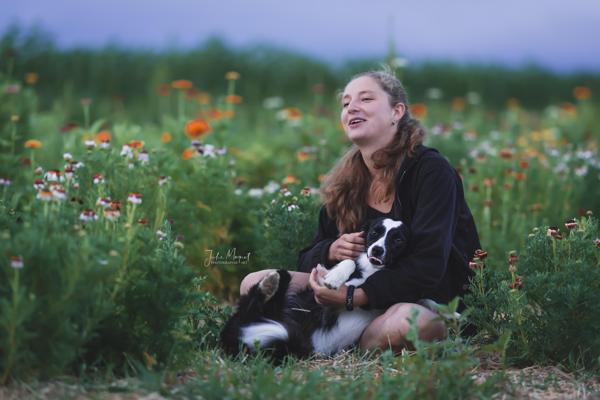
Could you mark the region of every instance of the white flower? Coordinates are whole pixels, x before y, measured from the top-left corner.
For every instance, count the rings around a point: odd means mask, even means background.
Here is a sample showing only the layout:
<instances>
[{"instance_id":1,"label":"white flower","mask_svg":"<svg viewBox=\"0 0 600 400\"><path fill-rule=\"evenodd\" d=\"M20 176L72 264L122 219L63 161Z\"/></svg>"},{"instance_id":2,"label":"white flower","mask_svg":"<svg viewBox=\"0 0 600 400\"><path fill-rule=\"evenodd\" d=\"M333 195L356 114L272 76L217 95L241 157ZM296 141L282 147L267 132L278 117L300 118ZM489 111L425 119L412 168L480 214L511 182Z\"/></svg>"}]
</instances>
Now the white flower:
<instances>
[{"instance_id":1,"label":"white flower","mask_svg":"<svg viewBox=\"0 0 600 400\"><path fill-rule=\"evenodd\" d=\"M443 93L441 89L437 88L429 88L426 93L426 96L430 99L434 100L438 100L442 98L443 97Z\"/></svg>"},{"instance_id":2,"label":"white flower","mask_svg":"<svg viewBox=\"0 0 600 400\"><path fill-rule=\"evenodd\" d=\"M129 194L127 201L133 204L141 204L142 202L142 195L139 193L135 193L135 192Z\"/></svg>"},{"instance_id":3,"label":"white flower","mask_svg":"<svg viewBox=\"0 0 600 400\"><path fill-rule=\"evenodd\" d=\"M105 182L104 178L102 174L95 174L93 177L93 183L96 184L96 185L105 183Z\"/></svg>"},{"instance_id":4,"label":"white flower","mask_svg":"<svg viewBox=\"0 0 600 400\"><path fill-rule=\"evenodd\" d=\"M248 196L255 198L258 198L262 197L264 193L263 189L257 188L251 188L248 192Z\"/></svg>"},{"instance_id":5,"label":"white flower","mask_svg":"<svg viewBox=\"0 0 600 400\"><path fill-rule=\"evenodd\" d=\"M270 97L263 100L263 107L267 109L277 109L282 107L284 103L284 102L283 98L279 97Z\"/></svg>"},{"instance_id":6,"label":"white flower","mask_svg":"<svg viewBox=\"0 0 600 400\"><path fill-rule=\"evenodd\" d=\"M106 140L105 140L101 142L100 146L102 149L106 149L110 148L110 141Z\"/></svg>"},{"instance_id":7,"label":"white flower","mask_svg":"<svg viewBox=\"0 0 600 400\"><path fill-rule=\"evenodd\" d=\"M157 237L159 241L162 241L167 237L166 233L162 232L161 230L157 230L156 233Z\"/></svg>"},{"instance_id":8,"label":"white flower","mask_svg":"<svg viewBox=\"0 0 600 400\"><path fill-rule=\"evenodd\" d=\"M63 182L64 178L59 170L48 170L45 175L45 179L49 182Z\"/></svg>"},{"instance_id":9,"label":"white flower","mask_svg":"<svg viewBox=\"0 0 600 400\"><path fill-rule=\"evenodd\" d=\"M481 97L479 94L479 93L471 91L466 94L466 98L468 103L472 105L476 105L480 103L481 101Z\"/></svg>"},{"instance_id":10,"label":"white flower","mask_svg":"<svg viewBox=\"0 0 600 400\"><path fill-rule=\"evenodd\" d=\"M97 200L96 205L105 208L107 208L111 206L111 201L110 197L99 197Z\"/></svg>"},{"instance_id":11,"label":"white flower","mask_svg":"<svg viewBox=\"0 0 600 400\"><path fill-rule=\"evenodd\" d=\"M149 162L149 155L147 151L143 150L139 152L137 157L141 164L148 164Z\"/></svg>"},{"instance_id":12,"label":"white flower","mask_svg":"<svg viewBox=\"0 0 600 400\"><path fill-rule=\"evenodd\" d=\"M84 209L80 215L79 219L85 222L98 220L98 218L97 214L92 210L90 209Z\"/></svg>"},{"instance_id":13,"label":"white flower","mask_svg":"<svg viewBox=\"0 0 600 400\"><path fill-rule=\"evenodd\" d=\"M12 182L10 179L6 178L0 178L0 186L9 186L13 183Z\"/></svg>"},{"instance_id":14,"label":"white flower","mask_svg":"<svg viewBox=\"0 0 600 400\"><path fill-rule=\"evenodd\" d=\"M299 209L299 206L295 204L292 204L288 206L287 209L288 212L291 212L297 209Z\"/></svg>"},{"instance_id":15,"label":"white flower","mask_svg":"<svg viewBox=\"0 0 600 400\"><path fill-rule=\"evenodd\" d=\"M120 210L116 209L109 208L105 208L104 211L104 216L107 220L112 221L113 221L117 220L120 216Z\"/></svg>"},{"instance_id":16,"label":"white flower","mask_svg":"<svg viewBox=\"0 0 600 400\"><path fill-rule=\"evenodd\" d=\"M238 196L242 195L243 192L241 188L237 188L234 190L234 194Z\"/></svg>"},{"instance_id":17,"label":"white flower","mask_svg":"<svg viewBox=\"0 0 600 400\"><path fill-rule=\"evenodd\" d=\"M53 188L51 191L53 198L54 199L58 201L65 201L66 199L66 193L65 189L61 187L56 187L58 188Z\"/></svg>"},{"instance_id":18,"label":"white flower","mask_svg":"<svg viewBox=\"0 0 600 400\"><path fill-rule=\"evenodd\" d=\"M94 140L85 140L85 142L84 143L87 149L92 149L96 147L96 144Z\"/></svg>"},{"instance_id":19,"label":"white flower","mask_svg":"<svg viewBox=\"0 0 600 400\"><path fill-rule=\"evenodd\" d=\"M53 195L51 191L44 189L40 190L39 190L37 195L36 198L43 201L50 201L53 199Z\"/></svg>"},{"instance_id":20,"label":"white flower","mask_svg":"<svg viewBox=\"0 0 600 400\"><path fill-rule=\"evenodd\" d=\"M43 180L39 179L38 179L36 181L35 179L34 186L33 184L34 189L39 190L44 188L45 186L45 182Z\"/></svg>"},{"instance_id":21,"label":"white flower","mask_svg":"<svg viewBox=\"0 0 600 400\"><path fill-rule=\"evenodd\" d=\"M12 268L17 269L22 269L24 266L23 260L21 256L13 256L9 259L11 260L10 263Z\"/></svg>"},{"instance_id":22,"label":"white flower","mask_svg":"<svg viewBox=\"0 0 600 400\"><path fill-rule=\"evenodd\" d=\"M171 177L169 176L161 176L158 181L159 186L163 186L171 180Z\"/></svg>"},{"instance_id":23,"label":"white flower","mask_svg":"<svg viewBox=\"0 0 600 400\"><path fill-rule=\"evenodd\" d=\"M575 175L581 177L586 176L588 172L588 168L587 165L585 165L581 167L575 169Z\"/></svg>"},{"instance_id":24,"label":"white flower","mask_svg":"<svg viewBox=\"0 0 600 400\"><path fill-rule=\"evenodd\" d=\"M69 153L68 152L63 154L63 159L68 162L70 162L73 158L73 156Z\"/></svg>"},{"instance_id":25,"label":"white flower","mask_svg":"<svg viewBox=\"0 0 600 400\"><path fill-rule=\"evenodd\" d=\"M121 151L120 156L131 158L133 157L133 152L130 146L126 144L124 144Z\"/></svg>"},{"instance_id":26,"label":"white flower","mask_svg":"<svg viewBox=\"0 0 600 400\"><path fill-rule=\"evenodd\" d=\"M274 181L269 181L267 185L264 187L264 191L268 193L272 194L279 190L280 186L279 184Z\"/></svg>"}]
</instances>

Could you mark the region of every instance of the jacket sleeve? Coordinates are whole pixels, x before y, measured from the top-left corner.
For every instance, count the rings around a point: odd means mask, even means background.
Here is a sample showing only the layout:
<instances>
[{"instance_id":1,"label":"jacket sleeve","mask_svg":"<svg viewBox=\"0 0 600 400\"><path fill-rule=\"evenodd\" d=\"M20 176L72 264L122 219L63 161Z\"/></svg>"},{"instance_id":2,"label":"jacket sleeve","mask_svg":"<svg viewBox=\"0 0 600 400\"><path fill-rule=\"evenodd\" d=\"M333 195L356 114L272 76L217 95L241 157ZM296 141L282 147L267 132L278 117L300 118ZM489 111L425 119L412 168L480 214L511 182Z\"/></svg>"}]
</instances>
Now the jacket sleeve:
<instances>
[{"instance_id":1,"label":"jacket sleeve","mask_svg":"<svg viewBox=\"0 0 600 400\"><path fill-rule=\"evenodd\" d=\"M416 303L422 296L423 292L431 292L438 287L445 274L451 250L457 217L457 176L452 167L443 159L433 159L421 167L414 185L410 190L416 190L416 194L411 194L411 199L415 199L411 227L408 252L389 268L382 269L367 279L361 287L368 297L368 307L384 309L396 303L403 302Z\"/></svg>"},{"instance_id":2,"label":"jacket sleeve","mask_svg":"<svg viewBox=\"0 0 600 400\"><path fill-rule=\"evenodd\" d=\"M332 266L327 259L330 246L337 238L337 230L335 227L335 223L328 215L325 207L321 207L319 214L318 230L311 244L300 251L297 266L299 272L309 272L320 263L328 267Z\"/></svg>"}]
</instances>

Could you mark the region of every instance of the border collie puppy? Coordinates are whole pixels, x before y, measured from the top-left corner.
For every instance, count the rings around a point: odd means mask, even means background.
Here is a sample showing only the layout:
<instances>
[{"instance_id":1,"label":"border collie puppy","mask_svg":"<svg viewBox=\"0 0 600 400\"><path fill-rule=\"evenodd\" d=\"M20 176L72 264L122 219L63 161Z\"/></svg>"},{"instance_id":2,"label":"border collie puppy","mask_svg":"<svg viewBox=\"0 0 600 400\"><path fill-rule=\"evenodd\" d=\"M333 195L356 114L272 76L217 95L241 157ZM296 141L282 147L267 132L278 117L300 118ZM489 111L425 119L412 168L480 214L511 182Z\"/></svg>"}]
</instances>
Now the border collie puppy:
<instances>
[{"instance_id":1,"label":"border collie puppy","mask_svg":"<svg viewBox=\"0 0 600 400\"><path fill-rule=\"evenodd\" d=\"M356 308L351 311L341 308L320 305L315 302L313 291L309 288L298 293L287 293L291 276L286 270L277 270L269 273L250 289L249 293L240 297L236 311L225 325L221 333L221 345L228 354L235 355L242 350L253 352L260 350L269 352L274 359L279 361L287 355L306 357L312 353L333 354L350 346L358 341L363 331L382 311ZM362 253L356 261L344 260L328 270L318 264L320 284L336 290L343 284L359 286L371 275L398 257L405 247L408 237L407 227L401 222L386 218L378 218L363 229L368 232L366 238L366 252Z\"/></svg>"}]
</instances>

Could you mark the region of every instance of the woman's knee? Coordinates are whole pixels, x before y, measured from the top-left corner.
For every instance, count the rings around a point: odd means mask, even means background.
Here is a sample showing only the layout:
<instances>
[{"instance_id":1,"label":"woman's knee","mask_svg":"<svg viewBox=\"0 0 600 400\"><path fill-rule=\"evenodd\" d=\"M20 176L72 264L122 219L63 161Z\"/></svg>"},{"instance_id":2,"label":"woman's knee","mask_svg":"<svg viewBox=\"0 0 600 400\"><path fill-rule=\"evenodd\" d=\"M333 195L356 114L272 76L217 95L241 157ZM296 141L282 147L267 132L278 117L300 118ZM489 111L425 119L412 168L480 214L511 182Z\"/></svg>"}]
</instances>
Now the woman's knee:
<instances>
[{"instance_id":1,"label":"woman's knee","mask_svg":"<svg viewBox=\"0 0 600 400\"><path fill-rule=\"evenodd\" d=\"M243 278L240 284L240 295L244 295L248 293L251 287L258 283L265 275L274 270L272 269L263 270L257 271L250 273Z\"/></svg>"},{"instance_id":2,"label":"woman's knee","mask_svg":"<svg viewBox=\"0 0 600 400\"><path fill-rule=\"evenodd\" d=\"M382 315L375 320L369 325L363 334L360 341L360 347L364 349L387 349L391 347L394 352L411 345L407 338L408 334L411 328L411 320L414 312L417 311L416 322L416 326L419 339L427 341L439 340L445 338L447 330L444 323L438 319L437 315L429 310L416 304L408 303L400 303L392 306Z\"/></svg>"}]
</instances>

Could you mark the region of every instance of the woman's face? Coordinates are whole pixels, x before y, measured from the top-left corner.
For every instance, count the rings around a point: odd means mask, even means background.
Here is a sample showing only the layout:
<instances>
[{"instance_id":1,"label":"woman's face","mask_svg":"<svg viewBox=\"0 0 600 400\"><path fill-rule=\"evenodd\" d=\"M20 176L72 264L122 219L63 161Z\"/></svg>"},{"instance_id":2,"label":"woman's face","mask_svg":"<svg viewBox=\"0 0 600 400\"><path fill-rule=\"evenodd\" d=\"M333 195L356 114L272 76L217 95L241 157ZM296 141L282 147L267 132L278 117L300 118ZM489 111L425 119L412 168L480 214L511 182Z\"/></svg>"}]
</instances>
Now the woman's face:
<instances>
[{"instance_id":1,"label":"woman's face","mask_svg":"<svg viewBox=\"0 0 600 400\"><path fill-rule=\"evenodd\" d=\"M349 139L360 147L367 147L380 148L388 144L395 134L398 122L404 113L405 106L401 102L394 107L390 105L389 96L372 77L363 76L350 81L346 86L341 99L342 104L341 121L344 129Z\"/></svg>"}]
</instances>

